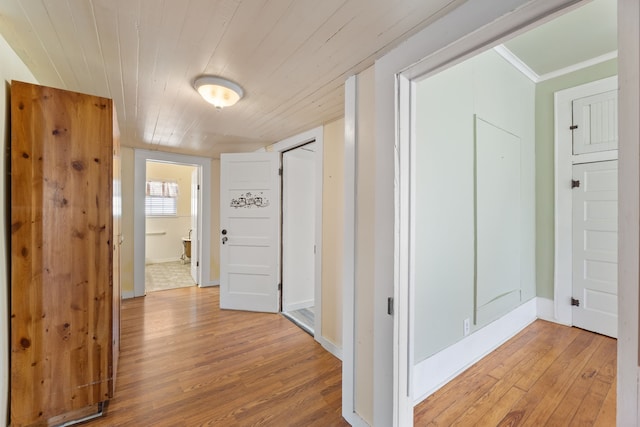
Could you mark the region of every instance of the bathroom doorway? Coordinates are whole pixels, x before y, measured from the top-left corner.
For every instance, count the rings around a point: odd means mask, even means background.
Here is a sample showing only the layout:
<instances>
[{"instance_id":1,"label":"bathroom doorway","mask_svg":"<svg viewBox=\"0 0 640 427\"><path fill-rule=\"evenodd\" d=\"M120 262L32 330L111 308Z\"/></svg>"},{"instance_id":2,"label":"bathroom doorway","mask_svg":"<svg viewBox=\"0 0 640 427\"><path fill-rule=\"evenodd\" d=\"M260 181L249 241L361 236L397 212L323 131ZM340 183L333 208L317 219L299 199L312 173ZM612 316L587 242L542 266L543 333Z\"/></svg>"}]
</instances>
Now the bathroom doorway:
<instances>
[{"instance_id":1,"label":"bathroom doorway","mask_svg":"<svg viewBox=\"0 0 640 427\"><path fill-rule=\"evenodd\" d=\"M197 192L197 206L196 227L188 227L177 235L177 255L173 255L174 259L180 259L183 250L182 241L183 236L188 239L188 230L193 230L191 234L191 261L195 261L194 281L200 287L214 286L219 283L211 277L213 260L211 251L212 213L211 205L212 195L217 190L217 186L212 186L212 167L215 163L209 158L156 151L136 149L134 153L134 178L133 203L134 215L133 228L131 232L135 249L133 256L133 293L126 298L144 296L146 292L145 278L147 259L147 223L146 212L147 162L184 165L195 167L197 171L197 178L191 178L188 182L193 182ZM183 201L188 205L192 202L187 199ZM157 231L149 228L149 231Z\"/></svg>"},{"instance_id":2,"label":"bathroom doorway","mask_svg":"<svg viewBox=\"0 0 640 427\"><path fill-rule=\"evenodd\" d=\"M197 285L198 258L197 253L198 245L193 243L197 236L198 212L198 167L193 165L146 160L145 198L145 293Z\"/></svg>"}]
</instances>

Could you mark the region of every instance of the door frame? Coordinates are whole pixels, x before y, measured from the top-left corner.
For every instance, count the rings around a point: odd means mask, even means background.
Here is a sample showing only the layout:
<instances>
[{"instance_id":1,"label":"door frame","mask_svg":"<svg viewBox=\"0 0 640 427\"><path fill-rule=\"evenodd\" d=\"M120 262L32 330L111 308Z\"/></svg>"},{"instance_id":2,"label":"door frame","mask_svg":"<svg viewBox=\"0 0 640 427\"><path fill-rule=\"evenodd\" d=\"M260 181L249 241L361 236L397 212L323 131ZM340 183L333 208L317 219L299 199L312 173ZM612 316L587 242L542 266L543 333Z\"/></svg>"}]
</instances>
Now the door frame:
<instances>
[{"instance_id":1,"label":"door frame","mask_svg":"<svg viewBox=\"0 0 640 427\"><path fill-rule=\"evenodd\" d=\"M463 61L512 37L566 12L570 8L585 3L577 0L555 0L551 1L508 2L488 8L472 2L465 3L428 27L376 62L376 185L378 197L376 201L376 230L384 230L394 223L391 233L381 231L376 237L375 327L374 392L374 423L396 426L413 426L413 400L411 390L410 348L411 296L410 279L412 272L410 253L405 249L410 240L408 234L411 221L411 208L404 203L412 190L410 184L410 159L407 154L411 141L411 81L427 77ZM395 303L392 329L381 303L389 296L393 296ZM389 378L382 373L392 369L393 377ZM384 204L394 199L393 210ZM392 247L390 253L384 247Z\"/></svg>"},{"instance_id":2,"label":"door frame","mask_svg":"<svg viewBox=\"0 0 640 427\"><path fill-rule=\"evenodd\" d=\"M320 126L308 131L298 134L275 143L267 147L267 151L272 151L282 153L315 141L316 142L315 161L315 202L316 206L315 229L315 234L316 250L314 264L314 337L317 342L334 355L338 355L339 351L333 344L323 338L322 333L322 205L323 175L323 127Z\"/></svg>"},{"instance_id":3,"label":"door frame","mask_svg":"<svg viewBox=\"0 0 640 427\"><path fill-rule=\"evenodd\" d=\"M201 171L199 184L201 189L201 203L199 207L198 217L199 227L197 239L200 243L200 262L199 278L200 288L219 284L210 280L211 228L211 177L211 159L203 157L193 156L157 151L135 149L134 158L134 234L133 238L134 250L134 288L133 297L145 296L145 265L146 243L145 198L146 166L147 161L185 164L200 167Z\"/></svg>"},{"instance_id":4,"label":"door frame","mask_svg":"<svg viewBox=\"0 0 640 427\"><path fill-rule=\"evenodd\" d=\"M556 322L566 325L573 326L572 309L570 303L572 295L572 244L572 201L573 195L569 184L572 178L574 164L618 159L618 150L585 154L574 156L572 149L572 133L564 124L572 122L572 100L594 94L617 89L618 85L618 76L612 76L606 78L558 91L554 95L554 151L555 155L554 204L554 310L553 317Z\"/></svg>"}]
</instances>

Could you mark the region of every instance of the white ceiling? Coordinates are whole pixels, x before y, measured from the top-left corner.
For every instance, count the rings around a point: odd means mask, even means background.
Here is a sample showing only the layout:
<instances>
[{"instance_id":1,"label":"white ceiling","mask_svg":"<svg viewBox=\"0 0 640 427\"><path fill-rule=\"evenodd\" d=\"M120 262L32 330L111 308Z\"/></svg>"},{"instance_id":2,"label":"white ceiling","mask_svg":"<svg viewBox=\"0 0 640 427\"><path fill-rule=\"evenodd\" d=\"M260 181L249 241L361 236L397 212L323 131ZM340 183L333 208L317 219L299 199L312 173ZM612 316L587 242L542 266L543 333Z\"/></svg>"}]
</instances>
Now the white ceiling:
<instances>
[{"instance_id":1,"label":"white ceiling","mask_svg":"<svg viewBox=\"0 0 640 427\"><path fill-rule=\"evenodd\" d=\"M30 69L41 84L113 98L117 110L123 145L216 157L222 152L250 151L343 116L343 84L347 77L363 70L401 41L459 5L463 0L3 0L0 4L0 33ZM191 85L194 78L203 73L223 76L240 84L245 89L245 98L236 105L219 112L201 99Z\"/></svg>"},{"instance_id":2,"label":"white ceiling","mask_svg":"<svg viewBox=\"0 0 640 427\"><path fill-rule=\"evenodd\" d=\"M504 43L505 47L539 76L552 75L560 70L570 69L577 64L585 64L596 58L610 57L617 49L617 0L595 0L535 28Z\"/></svg>"}]
</instances>

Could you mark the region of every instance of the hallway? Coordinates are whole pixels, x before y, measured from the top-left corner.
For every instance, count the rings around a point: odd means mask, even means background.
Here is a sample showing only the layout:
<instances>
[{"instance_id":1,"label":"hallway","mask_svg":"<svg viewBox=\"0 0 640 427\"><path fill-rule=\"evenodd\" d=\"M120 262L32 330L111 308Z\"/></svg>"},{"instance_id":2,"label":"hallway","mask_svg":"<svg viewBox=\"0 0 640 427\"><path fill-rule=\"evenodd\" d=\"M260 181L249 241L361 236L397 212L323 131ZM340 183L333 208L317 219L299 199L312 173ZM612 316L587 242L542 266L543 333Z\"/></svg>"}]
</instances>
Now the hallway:
<instances>
[{"instance_id":1,"label":"hallway","mask_svg":"<svg viewBox=\"0 0 640 427\"><path fill-rule=\"evenodd\" d=\"M145 297L123 301L121 353L115 395L108 405L105 417L86 423L87 426L203 426L291 425L318 426L340 426L347 425L341 417L341 362L327 352L306 333L281 315L219 310L219 287L204 288L190 287L151 293Z\"/></svg>"}]
</instances>

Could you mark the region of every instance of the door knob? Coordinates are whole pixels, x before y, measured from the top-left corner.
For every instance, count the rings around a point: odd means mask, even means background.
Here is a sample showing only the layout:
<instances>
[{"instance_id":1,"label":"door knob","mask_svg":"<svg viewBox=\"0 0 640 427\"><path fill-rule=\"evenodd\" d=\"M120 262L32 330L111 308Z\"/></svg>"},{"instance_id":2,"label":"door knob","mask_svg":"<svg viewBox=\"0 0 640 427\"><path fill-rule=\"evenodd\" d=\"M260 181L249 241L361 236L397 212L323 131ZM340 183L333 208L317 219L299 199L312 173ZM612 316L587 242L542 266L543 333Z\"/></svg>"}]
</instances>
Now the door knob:
<instances>
[{"instance_id":1,"label":"door knob","mask_svg":"<svg viewBox=\"0 0 640 427\"><path fill-rule=\"evenodd\" d=\"M226 235L227 234L227 230L225 229L224 228L221 232L222 235Z\"/></svg>"},{"instance_id":2,"label":"door knob","mask_svg":"<svg viewBox=\"0 0 640 427\"><path fill-rule=\"evenodd\" d=\"M224 245L228 240L228 239L226 236L222 238L222 244Z\"/></svg>"}]
</instances>

